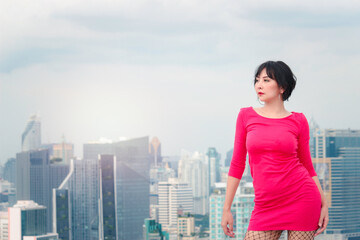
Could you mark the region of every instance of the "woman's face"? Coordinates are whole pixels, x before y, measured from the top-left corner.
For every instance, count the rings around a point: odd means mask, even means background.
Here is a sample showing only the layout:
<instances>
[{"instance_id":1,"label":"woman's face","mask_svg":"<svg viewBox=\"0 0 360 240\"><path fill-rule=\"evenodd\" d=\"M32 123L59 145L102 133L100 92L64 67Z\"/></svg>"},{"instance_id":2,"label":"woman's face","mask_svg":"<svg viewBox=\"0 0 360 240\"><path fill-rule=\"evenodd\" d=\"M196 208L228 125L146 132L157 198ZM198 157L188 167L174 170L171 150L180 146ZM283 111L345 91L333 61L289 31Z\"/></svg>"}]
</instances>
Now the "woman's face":
<instances>
[{"instance_id":1,"label":"woman's face","mask_svg":"<svg viewBox=\"0 0 360 240\"><path fill-rule=\"evenodd\" d=\"M264 102L268 102L273 101L279 98L282 102L281 93L283 93L283 89L279 87L277 81L267 76L266 69L264 68L260 73L258 77L256 77L255 86L255 90L260 100ZM263 93L264 94L259 94L259 93Z\"/></svg>"}]
</instances>

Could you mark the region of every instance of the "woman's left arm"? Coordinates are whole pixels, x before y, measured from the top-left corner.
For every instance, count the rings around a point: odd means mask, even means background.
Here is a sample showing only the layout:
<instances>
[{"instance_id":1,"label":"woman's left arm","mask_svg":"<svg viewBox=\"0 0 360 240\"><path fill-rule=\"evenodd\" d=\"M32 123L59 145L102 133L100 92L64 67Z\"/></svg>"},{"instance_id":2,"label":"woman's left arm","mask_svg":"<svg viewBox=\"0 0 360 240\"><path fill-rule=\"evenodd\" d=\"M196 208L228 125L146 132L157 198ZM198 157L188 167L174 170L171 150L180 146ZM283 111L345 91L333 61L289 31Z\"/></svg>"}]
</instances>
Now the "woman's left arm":
<instances>
[{"instance_id":1,"label":"woman's left arm","mask_svg":"<svg viewBox=\"0 0 360 240\"><path fill-rule=\"evenodd\" d=\"M328 209L328 205L324 194L322 189L316 172L313 165L310 150L309 139L310 141L310 131L308 122L304 114L301 114L302 118L301 127L299 135L298 144L298 156L300 161L303 165L308 171L310 175L316 184L319 190L321 197L321 203L322 205L321 210L321 214L319 220L319 229L314 236L316 236L323 232L326 228L329 221Z\"/></svg>"},{"instance_id":2,"label":"woman's left arm","mask_svg":"<svg viewBox=\"0 0 360 240\"><path fill-rule=\"evenodd\" d=\"M321 197L321 201L322 205L321 210L321 214L319 220L319 229L314 236L314 237L318 235L323 232L326 228L329 221L328 209L328 205L323 191L320 184L319 180L317 176L313 176L312 178L316 184L319 190Z\"/></svg>"}]
</instances>

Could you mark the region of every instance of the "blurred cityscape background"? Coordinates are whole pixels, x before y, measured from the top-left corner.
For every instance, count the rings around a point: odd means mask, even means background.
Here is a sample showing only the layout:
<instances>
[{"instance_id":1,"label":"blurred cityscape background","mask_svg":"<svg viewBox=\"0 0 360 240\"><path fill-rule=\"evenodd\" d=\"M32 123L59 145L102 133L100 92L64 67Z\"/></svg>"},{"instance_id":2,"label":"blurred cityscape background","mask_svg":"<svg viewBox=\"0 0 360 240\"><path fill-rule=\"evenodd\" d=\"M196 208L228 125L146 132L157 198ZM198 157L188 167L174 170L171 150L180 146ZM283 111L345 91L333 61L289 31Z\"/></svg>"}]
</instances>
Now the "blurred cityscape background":
<instances>
[{"instance_id":1,"label":"blurred cityscape background","mask_svg":"<svg viewBox=\"0 0 360 240\"><path fill-rule=\"evenodd\" d=\"M254 70L259 64L268 60L282 60L290 66L298 79L296 88L285 107L288 111L303 112L310 123L310 146L313 163L328 202L330 221L326 230L314 239L329 240L360 240L360 111L358 107L360 83L356 76L360 60L360 1L326 2L288 1L180 0L99 1L41 0L30 1L0 1L0 240L106 240L161 240L226 239L221 226L222 209L225 198L227 175L232 155L236 118L241 107L260 106L253 85ZM232 205L236 239L243 240L254 205L254 192L248 162ZM288 239L285 230L280 239Z\"/></svg>"}]
</instances>

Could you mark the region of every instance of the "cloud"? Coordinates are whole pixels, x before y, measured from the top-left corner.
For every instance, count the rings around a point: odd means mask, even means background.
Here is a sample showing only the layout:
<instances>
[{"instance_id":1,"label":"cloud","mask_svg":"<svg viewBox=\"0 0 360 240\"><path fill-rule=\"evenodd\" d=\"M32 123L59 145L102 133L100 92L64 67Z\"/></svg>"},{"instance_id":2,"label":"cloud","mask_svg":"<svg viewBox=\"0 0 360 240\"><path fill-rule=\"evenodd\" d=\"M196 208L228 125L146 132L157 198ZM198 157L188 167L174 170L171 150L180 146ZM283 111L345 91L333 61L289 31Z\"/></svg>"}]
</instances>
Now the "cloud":
<instances>
[{"instance_id":1,"label":"cloud","mask_svg":"<svg viewBox=\"0 0 360 240\"><path fill-rule=\"evenodd\" d=\"M76 144L79 154L83 142L103 136L115 139L120 135L141 136L145 134L158 135L167 143L164 151L175 154L179 148L204 149L209 145L218 146L222 153L232 147L234 118L240 106L258 104L251 83L253 72L257 65L266 60L283 60L291 66L299 80L291 102L287 103L290 110L316 113L317 120L329 126L357 126L356 119L343 105L358 101L356 91L360 86L353 82L353 71L359 63L359 17L360 1L329 2L317 1L255 1L188 0L184 1L84 1L0 1L0 112L8 117L1 119L0 160L13 155L20 148L19 139L29 114L39 111L42 116L45 141L56 141L64 132L68 139ZM327 109L330 101L332 111L340 112L334 117ZM339 118L348 115L346 122Z\"/></svg>"}]
</instances>

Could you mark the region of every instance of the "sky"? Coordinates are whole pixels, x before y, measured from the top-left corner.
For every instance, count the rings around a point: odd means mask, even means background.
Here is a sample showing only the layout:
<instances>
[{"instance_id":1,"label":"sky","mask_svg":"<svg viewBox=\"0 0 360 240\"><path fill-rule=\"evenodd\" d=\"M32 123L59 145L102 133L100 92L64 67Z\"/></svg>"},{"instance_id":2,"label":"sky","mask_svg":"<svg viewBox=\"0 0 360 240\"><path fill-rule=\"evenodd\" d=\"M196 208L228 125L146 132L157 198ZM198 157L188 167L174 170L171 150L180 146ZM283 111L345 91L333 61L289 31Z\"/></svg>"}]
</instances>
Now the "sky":
<instances>
[{"instance_id":1,"label":"sky","mask_svg":"<svg viewBox=\"0 0 360 240\"><path fill-rule=\"evenodd\" d=\"M255 68L266 60L281 60L289 65L297 78L297 85L285 107L289 111L303 112L308 119L313 118L321 128L360 129L360 111L358 107L360 82L356 76L360 61L360 1L343 1L275 0L270 2L261 0L208 0L118 1L58 0L10 1L0 0L0 164L21 150L21 135L30 116L35 113L40 116L42 127L42 143L60 142L64 134L66 141L74 143L76 156L82 157L82 144L103 137L117 141L120 137L134 138L148 136L150 140L156 136L161 142L163 155L179 155L182 149L205 152L208 147L216 147L224 159L227 151L233 147L236 120L240 107L261 107L252 84Z\"/></svg>"}]
</instances>

